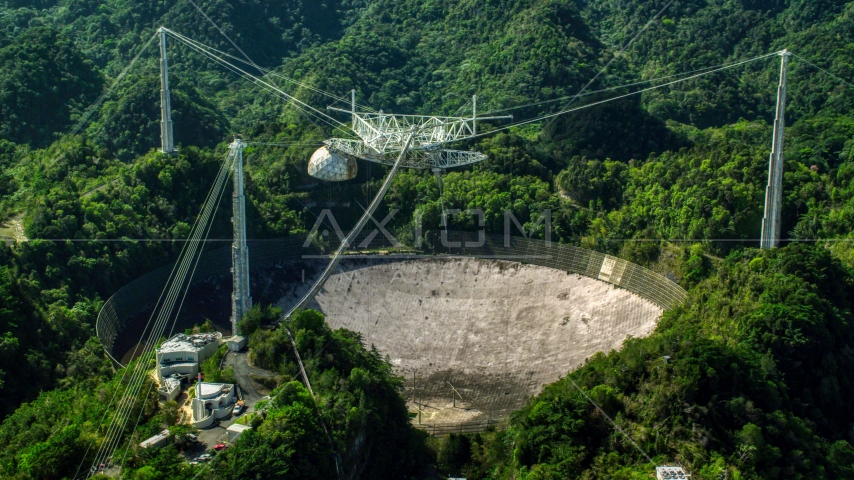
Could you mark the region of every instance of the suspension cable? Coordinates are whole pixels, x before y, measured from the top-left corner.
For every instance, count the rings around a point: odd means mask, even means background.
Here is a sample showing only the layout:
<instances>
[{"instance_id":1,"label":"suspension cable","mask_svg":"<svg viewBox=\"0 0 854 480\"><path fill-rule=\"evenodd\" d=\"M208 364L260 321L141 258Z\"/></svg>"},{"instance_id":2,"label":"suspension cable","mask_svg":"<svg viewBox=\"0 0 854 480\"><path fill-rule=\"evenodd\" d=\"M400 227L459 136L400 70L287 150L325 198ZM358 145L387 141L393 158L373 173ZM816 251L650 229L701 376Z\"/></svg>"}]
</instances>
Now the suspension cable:
<instances>
[{"instance_id":1,"label":"suspension cable","mask_svg":"<svg viewBox=\"0 0 854 480\"><path fill-rule=\"evenodd\" d=\"M265 82L260 81L253 75L227 62L213 54L196 45L184 37L167 30L172 35L179 40L185 43L189 48L210 58L232 72L255 83L261 83L262 87L266 88L272 92L289 100L294 101L293 97ZM308 115L333 128L336 128L330 121L325 118L326 116L312 107L306 105L306 107L313 111L307 111L299 105L294 104L292 105Z\"/></svg>"},{"instance_id":2,"label":"suspension cable","mask_svg":"<svg viewBox=\"0 0 854 480\"><path fill-rule=\"evenodd\" d=\"M162 334L163 328L170 317L176 296L182 289L187 270L193 262L200 235L199 231L203 231L209 220L212 210L210 200L206 207L201 229L194 233L194 243L190 245L190 254L186 256L179 271L180 277L172 287L154 329L151 334L155 342ZM129 419L127 417L142 387L147 370L146 365L149 359L150 350L142 357L143 361L137 363L137 367L142 364L141 368L135 368L136 377L132 379L129 389L133 389L131 394L125 397L127 399L126 403L115 418L118 418L117 426L114 434L101 455L103 460L108 459L117 446L121 436L121 432ZM217 187L221 189L224 182L220 181Z\"/></svg>"},{"instance_id":3,"label":"suspension cable","mask_svg":"<svg viewBox=\"0 0 854 480\"><path fill-rule=\"evenodd\" d=\"M171 316L176 296L185 283L188 269L193 260L197 263L196 252L202 232L209 223L213 209L213 199L218 196L215 192L222 189L229 170L231 156L228 156L223 164L214 187L205 203L187 243L182 251L182 260L175 265L180 264L177 273L163 290L168 292L156 321L143 348L143 354L133 367L129 383L114 415L107 433L106 440L101 446L93 464L95 468L112 454L116 443L127 420L126 416L132 407L144 382L149 354L152 352L151 347L161 337L164 326Z\"/></svg>"},{"instance_id":4,"label":"suspension cable","mask_svg":"<svg viewBox=\"0 0 854 480\"><path fill-rule=\"evenodd\" d=\"M466 139L478 138L516 127L533 123L591 107L611 102L650 91L659 89L684 82L729 69L775 55L777 55L781 52L774 52L727 65L719 68L672 81L662 84L642 89L625 94L573 108L565 109L558 112L544 115L530 119L521 121L492 130L468 137ZM455 139L442 142L438 144L445 144L452 143L459 140Z\"/></svg>"},{"instance_id":5,"label":"suspension cable","mask_svg":"<svg viewBox=\"0 0 854 480\"><path fill-rule=\"evenodd\" d=\"M279 95L292 102L291 104L296 108L311 116L316 118L321 122L334 129L338 128L333 122L343 125L342 123L297 99L271 84L262 80L247 72L231 64L211 53L188 42L185 42L190 48L218 62L231 71L269 90L275 94ZM179 40L184 41L184 40L176 36Z\"/></svg>"},{"instance_id":6,"label":"suspension cable","mask_svg":"<svg viewBox=\"0 0 854 480\"><path fill-rule=\"evenodd\" d=\"M319 115L328 119L332 122L349 129L345 123L341 122L319 110L318 110L275 86L230 63L222 58L195 45L190 41L185 40L182 35L177 35L170 30L166 29L167 32L197 51L204 54L238 72L255 83L259 84L280 95L293 102L297 103L303 107L312 111Z\"/></svg>"},{"instance_id":7,"label":"suspension cable","mask_svg":"<svg viewBox=\"0 0 854 480\"><path fill-rule=\"evenodd\" d=\"M86 123L94 112L114 90L117 86L124 78L137 61L153 42L157 35L157 33L150 38L133 58L130 62L116 78L113 82L81 116L69 132L71 136L76 135Z\"/></svg>"},{"instance_id":8,"label":"suspension cable","mask_svg":"<svg viewBox=\"0 0 854 480\"><path fill-rule=\"evenodd\" d=\"M584 85L577 95L572 98L562 109L568 109L579 97L582 94L608 69L613 62L617 60L624 51L648 29L674 2L676 0L669 0L669 2L660 10L623 46L620 49L596 75Z\"/></svg>"},{"instance_id":9,"label":"suspension cable","mask_svg":"<svg viewBox=\"0 0 854 480\"><path fill-rule=\"evenodd\" d=\"M166 337L167 339L172 337L177 323L177 319L181 312L189 291L189 283L184 292L180 302L175 312L175 321L173 322L169 332ZM143 409L141 409L133 429L128 436L128 446L123 456L119 466L122 467L129 451L133 436L137 429L143 413ZM204 237L204 239L201 244L203 249L207 241L213 226L213 222L208 222ZM221 188L218 197L214 206L218 208L226 191L226 188ZM191 282L195 274L199 262L197 260L194 265L189 277ZM155 383L151 382L144 398L148 398ZM231 163L238 160L235 154ZM227 174L226 181L228 176ZM200 252L199 259L201 254Z\"/></svg>"},{"instance_id":10,"label":"suspension cable","mask_svg":"<svg viewBox=\"0 0 854 480\"><path fill-rule=\"evenodd\" d=\"M724 63L717 65L693 70L646 80L643 80L617 86L609 87L597 90L586 92L577 96L581 98L598 94L660 81L688 75L713 69L717 69L735 65L732 63ZM564 101L575 97L577 95L569 95L558 98L499 109L489 111L483 114L485 116L519 109ZM779 52L773 52L758 57L752 58L756 60L766 57L779 55Z\"/></svg>"},{"instance_id":11,"label":"suspension cable","mask_svg":"<svg viewBox=\"0 0 854 480\"><path fill-rule=\"evenodd\" d=\"M148 351L137 364L134 370L135 375L126 391L131 391L130 395L124 397L125 401L113 419L117 421L112 432L109 436L109 441L105 445L96 461L96 465L101 461L107 461L117 445L122 431L128 420L127 415L135 402L142 387L147 369L146 367L151 351ZM181 278L172 286L157 323L151 334L151 338L155 340L160 337L165 322L170 318L175 296L180 290L188 267L192 262L195 252L192 244L191 251L184 260L179 271ZM194 232L194 240L198 241L198 232ZM209 204L206 213L210 212ZM150 340L148 344L154 344Z\"/></svg>"},{"instance_id":12,"label":"suspension cable","mask_svg":"<svg viewBox=\"0 0 854 480\"><path fill-rule=\"evenodd\" d=\"M245 61L237 57L203 44L196 42L205 47L232 58L252 66L262 73L277 76L307 88L311 89L319 93L346 103L350 101L346 99L308 85L305 85L293 79L260 66L255 62L232 40L230 36L203 11L197 3L192 0L188 0L209 23L211 23L219 33L229 41L233 47L243 55ZM368 107L356 105L367 109Z\"/></svg>"},{"instance_id":13,"label":"suspension cable","mask_svg":"<svg viewBox=\"0 0 854 480\"><path fill-rule=\"evenodd\" d=\"M259 66L250 60L248 61L215 48L175 32L169 32L174 35L182 37L183 41L192 43L198 47L230 58L237 62L252 66L260 71L265 76L269 75L280 78L286 81L341 102L349 104L351 100L331 93L314 86L301 82L293 78L277 72L275 70L266 68ZM373 112L374 110L367 106L362 104L356 103L357 107Z\"/></svg>"},{"instance_id":14,"label":"suspension cable","mask_svg":"<svg viewBox=\"0 0 854 480\"><path fill-rule=\"evenodd\" d=\"M131 356L133 358L138 358L137 353L143 344L143 337L154 319L158 308L164 300L170 290L169 285L177 275L181 262L179 261L174 264L172 269L167 278L167 281L144 328ZM133 376L133 370L129 367L124 369L122 376L116 389L108 405L112 405L121 389L121 385L130 370ZM95 439L90 441L86 451L83 456L74 477L76 478ZM179 259L184 258L190 242L192 242L190 237L184 244L179 255ZM204 208L204 203L200 210L199 214L196 218L190 232L195 230L201 219ZM99 424L103 424L110 409L106 409ZM217 182L215 181L208 194L208 198L212 195L216 186ZM142 347L144 351L148 347ZM154 327L152 327L152 332L154 331ZM221 166L220 172L223 170Z\"/></svg>"},{"instance_id":15,"label":"suspension cable","mask_svg":"<svg viewBox=\"0 0 854 480\"><path fill-rule=\"evenodd\" d=\"M230 42L232 46L244 56L249 62L249 64L253 66L260 71L262 70L225 32L202 10L196 2L192 0L188 0L205 19L224 37Z\"/></svg>"},{"instance_id":16,"label":"suspension cable","mask_svg":"<svg viewBox=\"0 0 854 480\"><path fill-rule=\"evenodd\" d=\"M813 67L817 69L835 79L845 84L850 87L854 87L854 84L841 78L827 70L814 64L800 56L795 54L791 54L802 61L808 65Z\"/></svg>"}]
</instances>

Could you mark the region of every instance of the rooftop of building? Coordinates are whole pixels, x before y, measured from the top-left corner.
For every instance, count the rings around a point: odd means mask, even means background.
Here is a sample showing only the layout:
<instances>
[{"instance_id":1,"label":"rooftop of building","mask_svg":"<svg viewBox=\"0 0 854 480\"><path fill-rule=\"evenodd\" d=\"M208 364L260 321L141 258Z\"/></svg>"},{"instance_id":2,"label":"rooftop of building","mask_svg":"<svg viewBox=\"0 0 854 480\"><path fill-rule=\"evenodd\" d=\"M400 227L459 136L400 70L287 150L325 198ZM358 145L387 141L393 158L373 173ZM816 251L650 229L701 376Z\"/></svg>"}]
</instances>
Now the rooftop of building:
<instances>
[{"instance_id":1,"label":"rooftop of building","mask_svg":"<svg viewBox=\"0 0 854 480\"><path fill-rule=\"evenodd\" d=\"M167 429L141 442L140 445L142 448L146 448L150 446L158 443L168 438L169 431Z\"/></svg>"},{"instance_id":2,"label":"rooftop of building","mask_svg":"<svg viewBox=\"0 0 854 480\"><path fill-rule=\"evenodd\" d=\"M196 386L196 396L200 399L207 399L212 398L229 393L233 385L229 384L213 383L199 382Z\"/></svg>"},{"instance_id":3,"label":"rooftop of building","mask_svg":"<svg viewBox=\"0 0 854 480\"><path fill-rule=\"evenodd\" d=\"M227 431L238 431L240 432L253 429L250 425L245 425L236 423L232 423L227 429Z\"/></svg>"},{"instance_id":4,"label":"rooftop of building","mask_svg":"<svg viewBox=\"0 0 854 480\"><path fill-rule=\"evenodd\" d=\"M176 388L180 388L181 382L175 375L164 378L162 383L161 388L170 391Z\"/></svg>"},{"instance_id":5,"label":"rooftop of building","mask_svg":"<svg viewBox=\"0 0 854 480\"><path fill-rule=\"evenodd\" d=\"M160 353L192 351L198 351L211 343L220 341L222 337L221 333L217 332L205 333L189 335L179 333L163 343L157 351Z\"/></svg>"},{"instance_id":6,"label":"rooftop of building","mask_svg":"<svg viewBox=\"0 0 854 480\"><path fill-rule=\"evenodd\" d=\"M688 480L690 477L690 475L686 473L682 467L674 466L656 466L656 475L658 480Z\"/></svg>"}]
</instances>

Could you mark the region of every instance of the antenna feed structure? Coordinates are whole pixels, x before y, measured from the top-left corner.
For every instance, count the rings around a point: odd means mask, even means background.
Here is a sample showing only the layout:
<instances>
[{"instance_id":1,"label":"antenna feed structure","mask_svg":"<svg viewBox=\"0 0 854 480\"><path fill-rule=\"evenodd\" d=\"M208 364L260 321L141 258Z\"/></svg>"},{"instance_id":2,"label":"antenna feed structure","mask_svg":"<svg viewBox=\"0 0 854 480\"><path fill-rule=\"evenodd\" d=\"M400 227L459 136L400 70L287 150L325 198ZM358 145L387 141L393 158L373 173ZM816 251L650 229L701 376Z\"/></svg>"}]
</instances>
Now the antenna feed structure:
<instances>
[{"instance_id":1,"label":"antenna feed structure","mask_svg":"<svg viewBox=\"0 0 854 480\"><path fill-rule=\"evenodd\" d=\"M329 106L328 110L352 115L352 129L359 139L346 139L334 138L324 141L325 146L315 152L309 166L309 174L323 180L341 181L354 177L354 158L390 166L396 165L400 153L404 152L401 168L440 170L477 163L486 159L486 155L478 152L443 149L445 144L478 137L478 120L492 120L513 118L508 116L477 117L477 96L473 97L474 113L469 117L457 117L418 115L402 115L379 112L360 112L356 110L355 91L351 91L351 105L348 110ZM415 133L408 144L411 132Z\"/></svg>"}]
</instances>

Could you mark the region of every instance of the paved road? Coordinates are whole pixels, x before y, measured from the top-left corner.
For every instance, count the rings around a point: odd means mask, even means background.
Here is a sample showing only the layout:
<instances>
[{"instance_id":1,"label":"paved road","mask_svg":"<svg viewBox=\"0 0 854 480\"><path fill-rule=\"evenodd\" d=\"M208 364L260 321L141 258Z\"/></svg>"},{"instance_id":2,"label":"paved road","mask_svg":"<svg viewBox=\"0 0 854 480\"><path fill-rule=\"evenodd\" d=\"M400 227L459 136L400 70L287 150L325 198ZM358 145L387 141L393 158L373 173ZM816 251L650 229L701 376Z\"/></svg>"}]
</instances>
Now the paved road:
<instances>
[{"instance_id":1,"label":"paved road","mask_svg":"<svg viewBox=\"0 0 854 480\"><path fill-rule=\"evenodd\" d=\"M255 404L265 396L269 394L269 389L251 380L249 374L265 377L272 377L276 375L268 371L249 365L246 352L228 352L224 360L224 368L232 366L245 404L244 412L239 415L234 415L221 419L219 425L199 431L199 442L195 447L187 449L184 453L185 458L193 460L203 453L213 448L217 443L221 443L228 439L226 429L240 417L253 410Z\"/></svg>"},{"instance_id":2,"label":"paved road","mask_svg":"<svg viewBox=\"0 0 854 480\"><path fill-rule=\"evenodd\" d=\"M255 404L265 396L271 393L269 389L252 380L249 375L252 374L261 377L273 377L276 375L271 372L249 365L246 352L229 352L225 360L225 364L226 368L230 366L234 369L236 379L243 395L247 411L251 411Z\"/></svg>"}]
</instances>

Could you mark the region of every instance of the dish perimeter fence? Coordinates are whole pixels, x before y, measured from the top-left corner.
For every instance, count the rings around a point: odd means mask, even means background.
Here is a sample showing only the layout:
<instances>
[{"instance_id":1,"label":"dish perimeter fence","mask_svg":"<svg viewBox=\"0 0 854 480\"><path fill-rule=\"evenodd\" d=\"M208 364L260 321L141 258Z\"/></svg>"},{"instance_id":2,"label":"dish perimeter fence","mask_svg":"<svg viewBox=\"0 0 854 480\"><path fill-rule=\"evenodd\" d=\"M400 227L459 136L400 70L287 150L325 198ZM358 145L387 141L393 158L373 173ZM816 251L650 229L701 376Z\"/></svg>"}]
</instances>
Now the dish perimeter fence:
<instances>
[{"instance_id":1,"label":"dish perimeter fence","mask_svg":"<svg viewBox=\"0 0 854 480\"><path fill-rule=\"evenodd\" d=\"M445 257L465 257L508 261L541 266L585 276L612 284L633 293L665 310L675 307L685 299L687 293L678 284L651 270L610 255L574 246L539 239L484 233L486 232L426 231L412 246L392 245L391 241L375 233L364 232L358 237L350 254L365 254L384 258L405 260L409 259ZM163 290L174 264L168 264L136 279L119 290L105 302L99 313L95 330L104 349L117 367L123 366L119 360L121 353L113 351L116 341L132 320L139 319L139 313L154 306ZM328 255L339 245L323 245L300 235L281 239L249 242L250 270L310 259L318 259ZM231 274L231 246L202 253L195 273L185 286L219 276ZM490 425L500 426L500 422L491 419L487 424L420 426L430 433L437 434L484 429Z\"/></svg>"}]
</instances>

